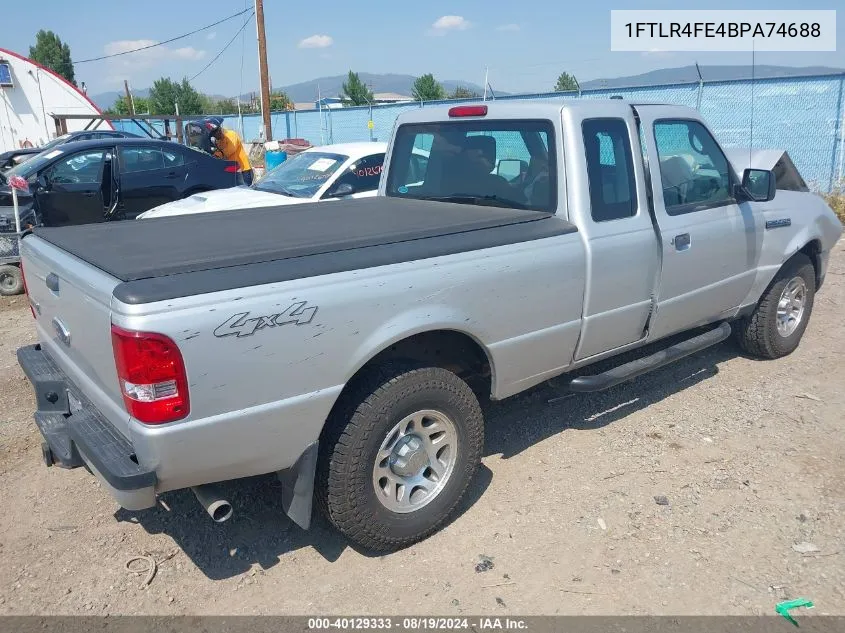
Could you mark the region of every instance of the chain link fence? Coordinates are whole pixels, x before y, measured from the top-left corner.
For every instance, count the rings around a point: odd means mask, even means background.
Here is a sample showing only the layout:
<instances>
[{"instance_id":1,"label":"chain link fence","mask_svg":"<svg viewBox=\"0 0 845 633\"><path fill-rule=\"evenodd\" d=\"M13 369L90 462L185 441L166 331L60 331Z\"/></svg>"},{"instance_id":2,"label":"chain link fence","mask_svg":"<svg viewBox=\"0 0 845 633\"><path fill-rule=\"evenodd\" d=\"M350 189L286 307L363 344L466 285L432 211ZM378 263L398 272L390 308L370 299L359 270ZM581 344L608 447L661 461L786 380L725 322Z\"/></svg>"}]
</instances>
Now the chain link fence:
<instances>
[{"instance_id":1,"label":"chain link fence","mask_svg":"<svg viewBox=\"0 0 845 633\"><path fill-rule=\"evenodd\" d=\"M845 180L845 74L833 75L694 83L609 89L585 90L579 93L539 93L496 97L497 101L541 99L595 99L619 96L632 101L653 102L690 106L699 110L723 146L780 149L787 150L805 180L815 189L826 192L837 189ZM388 141L398 114L416 108L478 100L421 102L272 113L273 134L275 138L291 137L304 138L314 145L373 140ZM249 140L258 140L261 120L259 115L243 116L244 137ZM234 129L242 129L238 117L227 117L225 125ZM367 124L373 120L372 130Z\"/></svg>"}]
</instances>

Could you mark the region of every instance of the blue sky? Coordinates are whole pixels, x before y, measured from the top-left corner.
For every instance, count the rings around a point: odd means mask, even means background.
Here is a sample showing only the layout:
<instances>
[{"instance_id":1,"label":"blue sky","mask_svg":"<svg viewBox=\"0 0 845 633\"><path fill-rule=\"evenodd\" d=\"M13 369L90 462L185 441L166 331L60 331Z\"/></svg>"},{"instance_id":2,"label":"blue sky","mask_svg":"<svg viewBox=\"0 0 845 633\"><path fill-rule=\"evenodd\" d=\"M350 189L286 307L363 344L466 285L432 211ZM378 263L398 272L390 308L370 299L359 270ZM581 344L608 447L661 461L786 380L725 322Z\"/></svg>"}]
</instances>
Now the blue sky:
<instances>
[{"instance_id":1,"label":"blue sky","mask_svg":"<svg viewBox=\"0 0 845 633\"><path fill-rule=\"evenodd\" d=\"M560 0L466 0L459 2L428 1L412 3L378 0L290 1L264 0L271 81L277 86L353 71L419 74L432 71L439 79L460 79L483 84L485 66L489 66L492 88L513 92L549 90L562 69L573 73L581 80L635 74L653 69L693 64L750 64L750 55L739 53L626 53L609 51L610 9L681 9L677 1L638 3L619 1L564 2ZM251 0L205 0L201 3L152 0L140 4L123 0L39 0L36 12L25 2L13 2L4 8L4 27L0 45L26 55L38 28L53 29L70 46L74 58L80 60L163 40L213 22L253 4ZM223 47L243 23L245 15L173 44L109 60L76 65L76 74L92 94L121 89L124 77L135 88L146 88L157 76L189 77L200 71ZM230 95L258 89L257 50L254 20L219 60L193 83L203 92ZM757 64L845 66L845 9L838 0L820 0L801 8L838 9L839 46L836 53L758 53ZM742 3L742 9L793 9L799 4L791 0L752 0ZM698 5L694 8L739 8L735 2L724 2L715 7Z\"/></svg>"}]
</instances>

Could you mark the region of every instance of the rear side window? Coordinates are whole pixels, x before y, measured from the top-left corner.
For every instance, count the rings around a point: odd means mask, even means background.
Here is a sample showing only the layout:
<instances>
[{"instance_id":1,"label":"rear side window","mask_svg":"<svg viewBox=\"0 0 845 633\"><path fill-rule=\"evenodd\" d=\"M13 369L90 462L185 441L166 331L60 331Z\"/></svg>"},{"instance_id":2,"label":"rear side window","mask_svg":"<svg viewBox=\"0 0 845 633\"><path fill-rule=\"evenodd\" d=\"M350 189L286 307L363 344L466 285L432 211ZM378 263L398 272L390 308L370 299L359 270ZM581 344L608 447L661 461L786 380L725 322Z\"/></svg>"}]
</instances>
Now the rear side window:
<instances>
[{"instance_id":1,"label":"rear side window","mask_svg":"<svg viewBox=\"0 0 845 633\"><path fill-rule=\"evenodd\" d=\"M120 155L121 169L122 173L131 173L163 169L165 166L162 151L157 148L145 147L124 146L119 149Z\"/></svg>"},{"instance_id":2,"label":"rear side window","mask_svg":"<svg viewBox=\"0 0 845 633\"><path fill-rule=\"evenodd\" d=\"M165 167L175 167L184 165L185 158L183 153L175 149L173 150L163 150L162 153L163 154Z\"/></svg>"},{"instance_id":3,"label":"rear side window","mask_svg":"<svg viewBox=\"0 0 845 633\"><path fill-rule=\"evenodd\" d=\"M585 147L591 206L591 217L596 222L611 221L635 216L637 211L633 162L627 126L622 119L593 119L582 122L582 129Z\"/></svg>"}]
</instances>

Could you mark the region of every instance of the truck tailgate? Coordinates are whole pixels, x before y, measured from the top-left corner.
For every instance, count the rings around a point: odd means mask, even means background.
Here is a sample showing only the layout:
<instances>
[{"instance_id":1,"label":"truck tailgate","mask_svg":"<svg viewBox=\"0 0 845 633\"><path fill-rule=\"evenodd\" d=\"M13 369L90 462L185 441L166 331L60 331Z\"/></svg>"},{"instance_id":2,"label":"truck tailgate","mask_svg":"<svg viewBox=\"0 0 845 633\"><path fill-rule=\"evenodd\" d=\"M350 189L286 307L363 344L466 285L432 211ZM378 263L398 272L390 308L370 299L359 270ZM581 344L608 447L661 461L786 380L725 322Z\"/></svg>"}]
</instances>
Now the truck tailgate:
<instances>
[{"instance_id":1,"label":"truck tailgate","mask_svg":"<svg viewBox=\"0 0 845 633\"><path fill-rule=\"evenodd\" d=\"M129 416L125 410L120 392L111 342L111 297L118 280L34 235L29 235L22 240L21 250L25 277L30 301L36 314L36 327L42 347L48 354L117 430L129 438Z\"/></svg>"}]
</instances>

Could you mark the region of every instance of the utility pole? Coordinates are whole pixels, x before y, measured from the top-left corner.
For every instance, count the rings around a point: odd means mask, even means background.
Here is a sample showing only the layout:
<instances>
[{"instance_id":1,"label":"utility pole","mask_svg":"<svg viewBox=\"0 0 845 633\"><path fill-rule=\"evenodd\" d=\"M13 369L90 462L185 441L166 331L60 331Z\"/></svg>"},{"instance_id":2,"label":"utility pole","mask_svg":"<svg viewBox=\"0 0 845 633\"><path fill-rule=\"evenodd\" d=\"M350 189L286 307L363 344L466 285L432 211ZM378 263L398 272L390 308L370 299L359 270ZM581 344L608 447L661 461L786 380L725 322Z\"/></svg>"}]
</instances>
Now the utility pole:
<instances>
[{"instance_id":1,"label":"utility pole","mask_svg":"<svg viewBox=\"0 0 845 633\"><path fill-rule=\"evenodd\" d=\"M134 105L128 83L128 80L125 79L124 82L125 92L128 110L131 115L135 115Z\"/></svg>"},{"instance_id":2,"label":"utility pole","mask_svg":"<svg viewBox=\"0 0 845 633\"><path fill-rule=\"evenodd\" d=\"M261 108L265 134L264 139L266 142L272 140L270 107L269 71L268 71L266 47L263 0L255 0L255 12L257 29L260 82L261 92Z\"/></svg>"}]
</instances>

